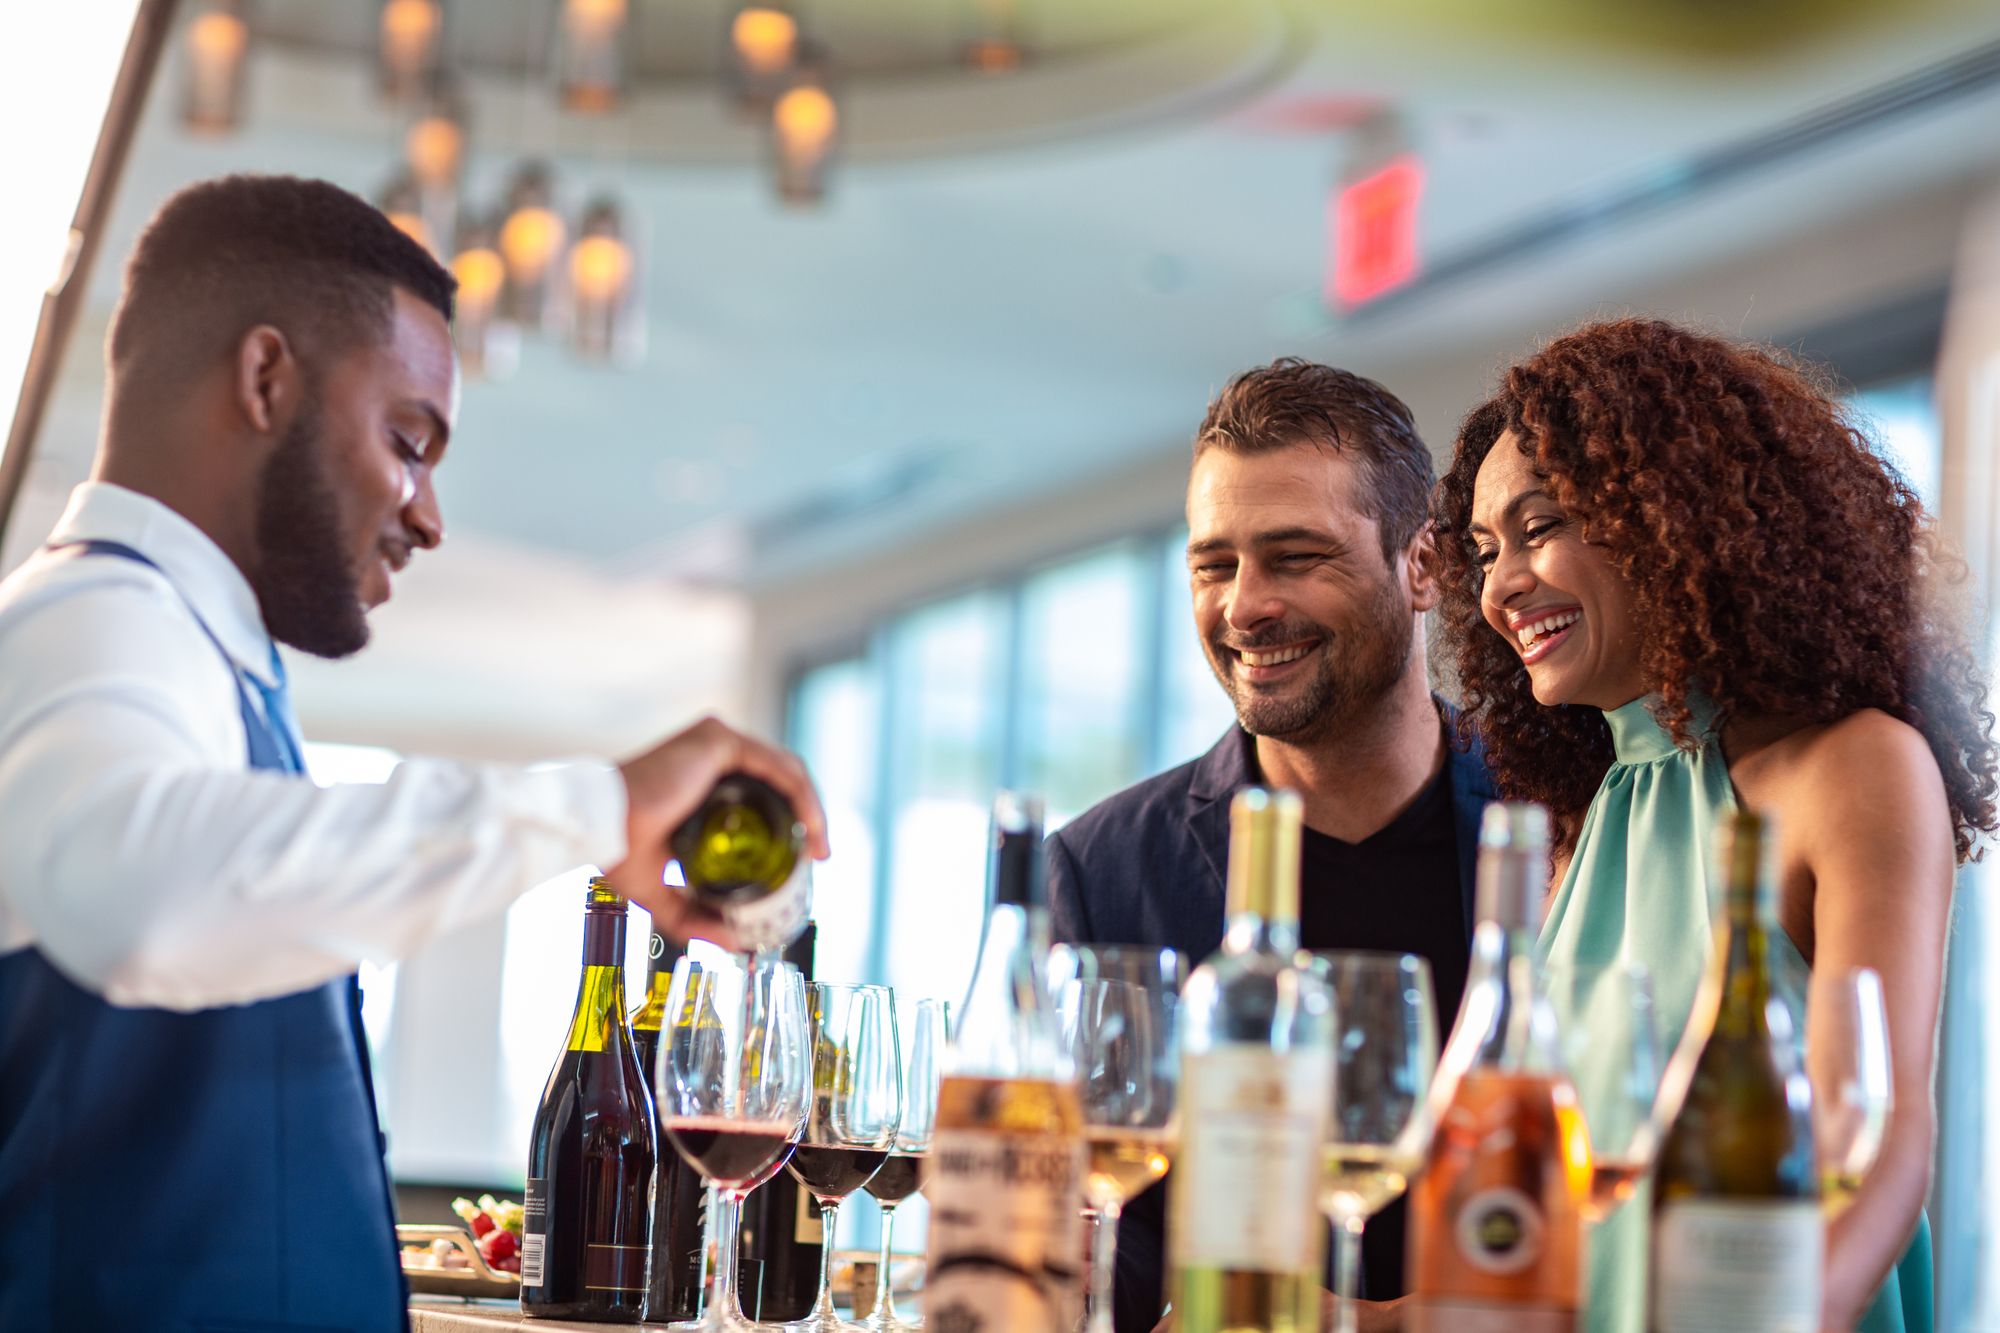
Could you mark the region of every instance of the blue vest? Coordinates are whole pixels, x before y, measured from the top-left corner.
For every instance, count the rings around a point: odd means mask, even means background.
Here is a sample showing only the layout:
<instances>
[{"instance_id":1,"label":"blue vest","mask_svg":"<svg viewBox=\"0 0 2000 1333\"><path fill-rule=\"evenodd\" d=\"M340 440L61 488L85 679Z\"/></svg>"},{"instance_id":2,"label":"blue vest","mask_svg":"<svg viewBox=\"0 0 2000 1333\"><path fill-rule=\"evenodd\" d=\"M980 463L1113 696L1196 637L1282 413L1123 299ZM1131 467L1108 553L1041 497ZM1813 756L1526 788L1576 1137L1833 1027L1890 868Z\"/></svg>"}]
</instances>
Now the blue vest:
<instances>
[{"instance_id":1,"label":"blue vest","mask_svg":"<svg viewBox=\"0 0 2000 1333\"><path fill-rule=\"evenodd\" d=\"M393 1213L361 1024L359 986L352 976L278 999L188 1013L114 1006L65 978L33 947L0 958L0 1329L10 1333L87 1333L143 1329L160 1333L277 1333L281 1330L398 1333L406 1328L406 1294L393 1237ZM303 774L302 760L276 699L260 714L244 676L223 653L237 685L251 768ZM79 543L81 553L153 562L114 542Z\"/></svg>"}]
</instances>

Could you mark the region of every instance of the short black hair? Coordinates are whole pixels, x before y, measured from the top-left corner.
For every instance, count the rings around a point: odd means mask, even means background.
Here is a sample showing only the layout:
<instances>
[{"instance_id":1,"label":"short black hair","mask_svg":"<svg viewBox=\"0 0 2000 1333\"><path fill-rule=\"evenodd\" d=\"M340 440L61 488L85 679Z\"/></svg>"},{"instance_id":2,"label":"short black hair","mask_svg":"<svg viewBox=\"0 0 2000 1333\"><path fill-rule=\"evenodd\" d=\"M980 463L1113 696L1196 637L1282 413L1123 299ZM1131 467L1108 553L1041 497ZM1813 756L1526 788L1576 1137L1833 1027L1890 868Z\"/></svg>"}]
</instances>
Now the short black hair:
<instances>
[{"instance_id":1,"label":"short black hair","mask_svg":"<svg viewBox=\"0 0 2000 1333\"><path fill-rule=\"evenodd\" d=\"M1435 476L1432 455L1419 436L1409 407L1377 381L1350 372L1292 356L1238 374L1213 401L1194 441L1195 457L1213 447L1240 454L1256 454L1302 444L1315 444L1358 459L1368 484L1363 507L1379 524L1385 561L1407 548L1427 523Z\"/></svg>"},{"instance_id":2,"label":"short black hair","mask_svg":"<svg viewBox=\"0 0 2000 1333\"><path fill-rule=\"evenodd\" d=\"M228 351L250 328L266 323L283 330L304 362L323 361L388 332L396 287L402 287L451 320L457 283L449 271L370 203L328 182L282 175L237 174L198 183L176 193L158 210L141 235L126 266L124 291L109 332L110 364L120 375L163 384L188 378Z\"/></svg>"}]
</instances>

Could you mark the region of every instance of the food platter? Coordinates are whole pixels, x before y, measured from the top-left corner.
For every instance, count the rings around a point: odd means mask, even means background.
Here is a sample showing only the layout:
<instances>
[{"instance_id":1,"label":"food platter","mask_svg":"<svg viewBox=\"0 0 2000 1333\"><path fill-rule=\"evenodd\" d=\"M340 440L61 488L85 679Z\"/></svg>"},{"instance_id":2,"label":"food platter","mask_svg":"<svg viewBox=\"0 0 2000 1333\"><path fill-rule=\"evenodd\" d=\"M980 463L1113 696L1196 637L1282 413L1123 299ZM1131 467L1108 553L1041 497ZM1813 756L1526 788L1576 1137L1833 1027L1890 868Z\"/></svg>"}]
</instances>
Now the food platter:
<instances>
[{"instance_id":1,"label":"food platter","mask_svg":"<svg viewBox=\"0 0 2000 1333\"><path fill-rule=\"evenodd\" d=\"M486 1263L469 1233L458 1225L398 1224L395 1231L405 1277L412 1293L480 1298L518 1299L522 1287L518 1275L497 1271ZM433 1254L439 1240L445 1241L468 1261L462 1266L414 1265L409 1247L418 1246Z\"/></svg>"}]
</instances>

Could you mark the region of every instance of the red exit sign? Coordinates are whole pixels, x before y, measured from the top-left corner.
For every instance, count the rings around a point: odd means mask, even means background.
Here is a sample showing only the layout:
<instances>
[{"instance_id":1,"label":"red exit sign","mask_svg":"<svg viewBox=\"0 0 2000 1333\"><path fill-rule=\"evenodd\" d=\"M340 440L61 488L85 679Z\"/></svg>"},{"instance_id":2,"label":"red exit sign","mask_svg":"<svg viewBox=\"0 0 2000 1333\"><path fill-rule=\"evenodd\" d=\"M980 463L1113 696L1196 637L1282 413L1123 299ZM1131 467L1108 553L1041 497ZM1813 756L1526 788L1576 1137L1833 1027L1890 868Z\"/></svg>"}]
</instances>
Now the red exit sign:
<instances>
[{"instance_id":1,"label":"red exit sign","mask_svg":"<svg viewBox=\"0 0 2000 1333\"><path fill-rule=\"evenodd\" d=\"M1324 295L1330 306L1350 310L1412 281L1419 268L1416 236L1418 208L1426 172L1414 153L1402 153L1366 175L1343 185L1334 195L1329 208L1331 258Z\"/></svg>"}]
</instances>

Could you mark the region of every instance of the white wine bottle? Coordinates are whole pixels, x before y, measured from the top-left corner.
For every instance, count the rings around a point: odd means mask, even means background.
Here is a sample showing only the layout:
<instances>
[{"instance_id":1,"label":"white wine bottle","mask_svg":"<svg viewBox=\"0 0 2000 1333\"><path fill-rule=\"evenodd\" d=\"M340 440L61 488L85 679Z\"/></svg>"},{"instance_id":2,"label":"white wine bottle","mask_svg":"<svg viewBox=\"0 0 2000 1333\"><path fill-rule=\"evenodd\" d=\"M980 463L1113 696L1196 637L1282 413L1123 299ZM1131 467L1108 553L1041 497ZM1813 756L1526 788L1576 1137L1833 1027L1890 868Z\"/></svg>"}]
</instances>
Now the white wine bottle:
<instances>
[{"instance_id":1,"label":"white wine bottle","mask_svg":"<svg viewBox=\"0 0 2000 1333\"><path fill-rule=\"evenodd\" d=\"M1823 1234L1811 1123L1811 1093L1788 1009L1774 1000L1768 942L1774 919L1773 835L1765 819L1740 810L1725 817L1721 841L1727 906L1718 926L1717 962L1691 1024L1711 1018L1680 1109L1658 1159L1653 1224L1652 1327L1665 1333L1724 1327L1736 1333L1809 1333L1819 1328Z\"/></svg>"},{"instance_id":2,"label":"white wine bottle","mask_svg":"<svg viewBox=\"0 0 2000 1333\"><path fill-rule=\"evenodd\" d=\"M1528 803L1493 803L1485 807L1481 827L1476 909L1478 918L1467 990L1430 1099L1437 1126L1422 1173L1411 1190L1407 1247L1410 1296L1404 1321L1412 1333L1568 1333L1577 1327L1580 1302L1583 1210L1592 1177L1588 1137L1562 1054L1556 1015L1537 978L1533 951L1549 869L1548 821L1544 809Z\"/></svg>"},{"instance_id":3,"label":"white wine bottle","mask_svg":"<svg viewBox=\"0 0 2000 1333\"><path fill-rule=\"evenodd\" d=\"M1080 1317L1084 1270L1082 1208L1086 1160L1081 1105L1073 1074L1046 992L1046 962L1049 946L1039 801L1002 792L994 809L990 913L969 993L953 1030L945 1075L941 1080L929 1174L924 1185L931 1207L925 1316L930 1329L1005 1330L1009 1333L1072 1333Z\"/></svg>"},{"instance_id":4,"label":"white wine bottle","mask_svg":"<svg viewBox=\"0 0 2000 1333\"><path fill-rule=\"evenodd\" d=\"M1172 1196L1170 1297L1181 1333L1315 1333L1318 1327L1325 1232L1316 1206L1322 1148L1333 1099L1335 1023L1331 991L1321 978L1297 964L1302 805L1295 793L1251 788L1238 793L1232 805L1227 894L1227 932L1220 950L1194 970L1182 994L1182 1143Z\"/></svg>"},{"instance_id":5,"label":"white wine bottle","mask_svg":"<svg viewBox=\"0 0 2000 1333\"><path fill-rule=\"evenodd\" d=\"M804 854L805 831L786 799L766 782L741 772L727 775L716 784L698 810L675 830L670 843L689 896L720 914L736 932L743 947L754 952L779 951L793 942L804 930L811 913L810 861Z\"/></svg>"}]
</instances>

